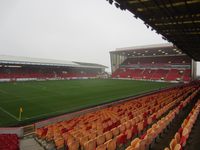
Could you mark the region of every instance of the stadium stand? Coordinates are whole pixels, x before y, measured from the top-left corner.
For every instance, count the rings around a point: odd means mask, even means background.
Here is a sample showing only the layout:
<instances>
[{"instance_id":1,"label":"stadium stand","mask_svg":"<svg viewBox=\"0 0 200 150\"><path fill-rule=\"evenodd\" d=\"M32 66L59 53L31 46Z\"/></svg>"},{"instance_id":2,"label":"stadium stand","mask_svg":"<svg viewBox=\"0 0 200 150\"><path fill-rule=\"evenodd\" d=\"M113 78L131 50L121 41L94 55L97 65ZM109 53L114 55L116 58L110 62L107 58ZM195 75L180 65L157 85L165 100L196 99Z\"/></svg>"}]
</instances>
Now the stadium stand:
<instances>
[{"instance_id":1,"label":"stadium stand","mask_svg":"<svg viewBox=\"0 0 200 150\"><path fill-rule=\"evenodd\" d=\"M16 134L0 134L0 149L3 150L19 150L19 140Z\"/></svg>"},{"instance_id":2,"label":"stadium stand","mask_svg":"<svg viewBox=\"0 0 200 150\"><path fill-rule=\"evenodd\" d=\"M92 150L97 149L106 149L111 150L120 149L124 149L129 146L130 147L126 149L130 149L134 146L148 147L151 143L167 126L174 118L176 114L178 115L181 110L197 95L200 89L199 85L191 83L180 87L168 89L168 90L147 96L142 97L109 107L95 112L86 114L68 121L63 121L36 129L36 140L46 148L53 143L57 149L67 148L71 150L80 149ZM153 132L158 131L155 133Z\"/></svg>"},{"instance_id":3,"label":"stadium stand","mask_svg":"<svg viewBox=\"0 0 200 150\"><path fill-rule=\"evenodd\" d=\"M171 141L169 146L171 150L179 150L183 149L186 145L188 139L193 126L194 126L194 125L199 114L200 108L200 100L199 100L194 107L187 117L188 118L185 118L179 129L176 133L174 137Z\"/></svg>"},{"instance_id":4,"label":"stadium stand","mask_svg":"<svg viewBox=\"0 0 200 150\"><path fill-rule=\"evenodd\" d=\"M19 81L26 80L48 79L58 79L89 78L95 78L103 76L105 76L105 70L106 66L101 65L92 63L72 62L55 60L45 59L29 58L23 57L9 56L1 55L0 58L0 81L14 81L21 80Z\"/></svg>"},{"instance_id":5,"label":"stadium stand","mask_svg":"<svg viewBox=\"0 0 200 150\"><path fill-rule=\"evenodd\" d=\"M140 150L149 149L164 149L163 146L167 144L165 150L180 149L198 149L199 143L199 127L195 128L195 123L200 123L198 119L200 109L199 102L195 103L199 96L199 81L196 85L194 82L189 84L170 89L122 103L91 113L86 114L69 120L56 123L36 129L36 139L45 149L50 149L49 144L54 144L56 149L66 149L75 150L79 149L94 150L106 150L124 149L131 150L135 149ZM188 54L195 60L200 60L199 46L199 0L179 1L160 1L110 0L106 0L111 4L115 4L116 7L124 10L128 9L135 17L143 20L145 25L149 28L155 29L158 33L162 34L163 38L177 45L177 47L171 45L127 48L111 52L112 78L129 78L139 80L148 80L186 82L190 82L194 76L190 77L193 72L192 60L178 49L179 48ZM13 65L14 60L6 64L4 59L0 66L6 67L0 74L0 78L4 80L9 74L9 80L28 78L66 78L95 76L98 72L89 71L93 65L85 63L71 62L66 63L47 61L43 60L37 61L18 62ZM16 66L29 66L31 62L33 66L50 66L45 72L43 68L38 68L35 70L19 71ZM190 138L190 134L197 134L195 147L192 143L187 148ZM66 67L75 68L78 66L81 68L76 71L61 69ZM56 67L52 66L59 66L61 70L53 71ZM169 138L169 134L173 133L173 137ZM88 68L83 72L82 68ZM180 127L178 131L177 126Z\"/></svg>"},{"instance_id":6,"label":"stadium stand","mask_svg":"<svg viewBox=\"0 0 200 150\"><path fill-rule=\"evenodd\" d=\"M185 82L189 82L191 79L191 65L192 60L186 55L184 54L174 46L170 44L163 44L159 45L155 45L139 47L121 48L110 52L111 58L112 78L126 78L138 80L152 80L163 81L170 82L168 81Z\"/></svg>"},{"instance_id":7,"label":"stadium stand","mask_svg":"<svg viewBox=\"0 0 200 150\"><path fill-rule=\"evenodd\" d=\"M130 149L130 147L135 148L138 147L140 149L146 149L150 148L152 143L157 141L156 140L168 129L172 121L179 115L180 111L183 111L183 108L192 100L194 95L190 95L193 97L190 97L181 102L178 106L171 110L167 115L163 117L155 123L152 126L152 127L147 130L144 134L139 137L141 138L137 138L132 141L131 145L128 149ZM173 147L170 146L170 150L174 150L175 146ZM137 144L133 144L132 143L136 143L134 142L137 141ZM171 141L173 141L172 143L175 141L173 140ZM163 109L165 109L164 107ZM158 147L157 149L159 149Z\"/></svg>"},{"instance_id":8,"label":"stadium stand","mask_svg":"<svg viewBox=\"0 0 200 150\"><path fill-rule=\"evenodd\" d=\"M140 64L140 66L142 65L147 66L152 64L152 61L155 66L158 65L158 66L166 64L166 65L169 64L177 65L182 64L190 64L190 59L186 56L175 56L177 55L171 56L166 56L165 54L165 57L159 56L158 56L153 59L151 58L153 57L137 57L129 58L124 61L122 65L133 65Z\"/></svg>"}]
</instances>

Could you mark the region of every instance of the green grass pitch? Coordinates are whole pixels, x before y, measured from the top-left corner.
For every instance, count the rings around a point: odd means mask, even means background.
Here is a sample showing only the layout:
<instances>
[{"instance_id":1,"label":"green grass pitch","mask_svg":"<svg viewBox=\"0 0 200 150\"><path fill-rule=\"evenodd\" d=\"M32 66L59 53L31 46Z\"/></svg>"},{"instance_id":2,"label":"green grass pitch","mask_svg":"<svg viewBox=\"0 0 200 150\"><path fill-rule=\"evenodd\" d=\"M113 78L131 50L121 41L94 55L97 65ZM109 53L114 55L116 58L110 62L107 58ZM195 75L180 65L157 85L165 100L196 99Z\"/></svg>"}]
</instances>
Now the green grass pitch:
<instances>
[{"instance_id":1,"label":"green grass pitch","mask_svg":"<svg viewBox=\"0 0 200 150\"><path fill-rule=\"evenodd\" d=\"M27 82L5 83L0 83L0 126L6 126L15 125L23 123L29 123L37 120L42 118L46 118L52 116L77 110L86 107L92 106L111 101L125 97L143 93L157 89L169 86L172 84L166 83L151 82L145 81L123 80L90 80L73 80L51 81L33 81ZM22 120L18 122L19 110L20 106L23 106Z\"/></svg>"}]
</instances>

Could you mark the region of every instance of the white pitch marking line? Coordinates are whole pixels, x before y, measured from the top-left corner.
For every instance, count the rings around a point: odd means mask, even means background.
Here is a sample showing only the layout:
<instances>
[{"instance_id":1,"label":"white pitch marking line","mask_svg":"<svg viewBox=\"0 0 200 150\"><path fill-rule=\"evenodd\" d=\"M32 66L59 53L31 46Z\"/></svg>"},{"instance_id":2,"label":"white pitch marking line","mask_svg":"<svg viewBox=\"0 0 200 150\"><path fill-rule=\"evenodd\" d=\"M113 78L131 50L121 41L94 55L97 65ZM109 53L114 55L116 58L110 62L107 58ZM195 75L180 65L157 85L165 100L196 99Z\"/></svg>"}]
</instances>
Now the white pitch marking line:
<instances>
[{"instance_id":1,"label":"white pitch marking line","mask_svg":"<svg viewBox=\"0 0 200 150\"><path fill-rule=\"evenodd\" d=\"M0 110L1 110L6 113L13 118L18 121L19 121L17 117L13 115L1 107L0 106Z\"/></svg>"},{"instance_id":2,"label":"white pitch marking line","mask_svg":"<svg viewBox=\"0 0 200 150\"><path fill-rule=\"evenodd\" d=\"M0 90L1 93L9 94L9 93L1 89Z\"/></svg>"}]
</instances>

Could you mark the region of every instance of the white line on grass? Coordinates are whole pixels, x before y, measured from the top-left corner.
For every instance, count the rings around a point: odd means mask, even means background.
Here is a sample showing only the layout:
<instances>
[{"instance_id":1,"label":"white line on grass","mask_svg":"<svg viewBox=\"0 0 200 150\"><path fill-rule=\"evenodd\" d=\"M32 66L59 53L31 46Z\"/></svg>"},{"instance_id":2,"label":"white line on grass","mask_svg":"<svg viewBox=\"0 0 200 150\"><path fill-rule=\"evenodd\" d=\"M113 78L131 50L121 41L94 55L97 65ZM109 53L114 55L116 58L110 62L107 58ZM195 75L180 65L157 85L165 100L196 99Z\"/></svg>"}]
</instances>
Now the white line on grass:
<instances>
[{"instance_id":1,"label":"white line on grass","mask_svg":"<svg viewBox=\"0 0 200 150\"><path fill-rule=\"evenodd\" d=\"M1 107L0 106L0 110L4 112L10 116L11 117L18 121L19 121L17 117L13 115Z\"/></svg>"},{"instance_id":2,"label":"white line on grass","mask_svg":"<svg viewBox=\"0 0 200 150\"><path fill-rule=\"evenodd\" d=\"M9 94L7 91L0 89L0 92L5 94Z\"/></svg>"}]
</instances>

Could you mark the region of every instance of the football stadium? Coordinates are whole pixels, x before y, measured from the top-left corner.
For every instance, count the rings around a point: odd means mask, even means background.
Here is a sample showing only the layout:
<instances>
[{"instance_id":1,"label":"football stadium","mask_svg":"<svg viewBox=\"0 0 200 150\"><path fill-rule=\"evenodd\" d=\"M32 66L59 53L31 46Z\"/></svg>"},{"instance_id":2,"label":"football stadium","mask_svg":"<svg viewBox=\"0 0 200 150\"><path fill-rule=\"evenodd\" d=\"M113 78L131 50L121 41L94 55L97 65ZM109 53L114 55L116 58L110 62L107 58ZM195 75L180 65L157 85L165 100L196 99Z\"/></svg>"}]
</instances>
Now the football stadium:
<instances>
[{"instance_id":1,"label":"football stadium","mask_svg":"<svg viewBox=\"0 0 200 150\"><path fill-rule=\"evenodd\" d=\"M197 62L200 61L200 54L198 50L200 49L200 1L196 0L179 1L135 0L106 0L107 4L117 8L121 11L127 10L137 18L143 20L145 25L163 36L169 43L161 44L156 44L126 47L117 47L109 52L111 66L106 66L99 63L92 63L88 62L18 56L12 55L0 55L0 150L197 150L200 143L200 84L197 73ZM111 75L105 70L111 67Z\"/></svg>"}]
</instances>

